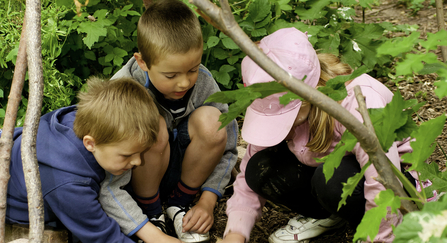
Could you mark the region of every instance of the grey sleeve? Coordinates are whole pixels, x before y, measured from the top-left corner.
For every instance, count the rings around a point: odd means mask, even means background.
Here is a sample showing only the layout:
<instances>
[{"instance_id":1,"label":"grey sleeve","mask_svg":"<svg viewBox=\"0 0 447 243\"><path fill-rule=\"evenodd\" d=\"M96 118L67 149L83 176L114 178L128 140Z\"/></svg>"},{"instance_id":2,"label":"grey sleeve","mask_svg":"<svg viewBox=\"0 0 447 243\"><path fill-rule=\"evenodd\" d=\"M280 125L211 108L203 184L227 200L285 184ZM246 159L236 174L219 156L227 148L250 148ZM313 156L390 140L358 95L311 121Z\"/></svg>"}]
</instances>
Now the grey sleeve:
<instances>
[{"instance_id":1,"label":"grey sleeve","mask_svg":"<svg viewBox=\"0 0 447 243\"><path fill-rule=\"evenodd\" d=\"M220 198L223 196L225 189L231 178L231 172L237 161L238 156L237 147L238 136L239 128L235 119L225 127L227 134L227 140L224 153L219 163L211 174L202 186L202 190L210 191L216 194ZM203 102L212 94L220 91L219 87L209 71L204 66L200 66L204 71L201 76L201 84L202 89L198 92L198 99L201 100L197 103ZM210 102L211 103L205 103L205 105L213 106L219 109L223 113L228 112L228 105L226 104Z\"/></svg>"},{"instance_id":2,"label":"grey sleeve","mask_svg":"<svg viewBox=\"0 0 447 243\"><path fill-rule=\"evenodd\" d=\"M129 236L134 234L149 221L147 217L127 191L122 188L130 182L132 171L130 170L121 175L115 176L107 172L106 173L106 177L101 185L99 200L103 209L109 217L113 218L120 226L123 233Z\"/></svg>"}]
</instances>

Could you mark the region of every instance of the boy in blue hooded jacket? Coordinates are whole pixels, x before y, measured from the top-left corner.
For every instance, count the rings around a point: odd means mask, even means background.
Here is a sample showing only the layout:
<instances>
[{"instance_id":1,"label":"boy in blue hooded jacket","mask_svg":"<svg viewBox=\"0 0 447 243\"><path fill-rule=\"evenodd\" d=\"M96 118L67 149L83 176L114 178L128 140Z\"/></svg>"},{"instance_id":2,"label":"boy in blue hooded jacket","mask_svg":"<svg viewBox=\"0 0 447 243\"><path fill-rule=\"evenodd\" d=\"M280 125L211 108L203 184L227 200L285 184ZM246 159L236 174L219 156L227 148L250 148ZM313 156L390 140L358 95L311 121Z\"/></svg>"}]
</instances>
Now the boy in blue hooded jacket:
<instances>
[{"instance_id":1,"label":"boy in blue hooded jacket","mask_svg":"<svg viewBox=\"0 0 447 243\"><path fill-rule=\"evenodd\" d=\"M129 238L134 234L141 238L146 238L138 231L126 235L122 233L118 224L106 214L98 200L100 193L100 184L105 178L106 171L113 175L130 174L132 168L142 163L142 154L150 149L156 142L159 129L160 117L152 98L142 86L129 77L104 82L98 78L90 78L88 82L88 91L78 95L80 101L77 106L65 107L46 114L41 117L37 135L37 152L44 204L44 219L46 223L53 222L60 222L76 237L82 242L88 243L121 242L135 242ZM10 172L11 176L8 186L7 198L6 223L29 224L28 202L21 157L21 148L22 128L18 127L14 133L14 143L11 154ZM175 238L165 235L147 220L143 219L141 228L150 233L154 242L181 242Z\"/></svg>"}]
</instances>

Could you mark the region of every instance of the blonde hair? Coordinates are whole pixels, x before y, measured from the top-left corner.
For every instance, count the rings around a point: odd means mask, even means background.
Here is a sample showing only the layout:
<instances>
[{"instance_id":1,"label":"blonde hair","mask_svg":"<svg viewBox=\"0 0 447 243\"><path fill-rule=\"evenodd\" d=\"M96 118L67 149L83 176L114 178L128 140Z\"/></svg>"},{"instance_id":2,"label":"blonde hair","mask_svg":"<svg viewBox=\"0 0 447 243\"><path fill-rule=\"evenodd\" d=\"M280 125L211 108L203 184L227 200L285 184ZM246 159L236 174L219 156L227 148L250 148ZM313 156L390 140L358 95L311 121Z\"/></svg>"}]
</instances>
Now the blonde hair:
<instances>
[{"instance_id":1,"label":"blonde hair","mask_svg":"<svg viewBox=\"0 0 447 243\"><path fill-rule=\"evenodd\" d=\"M329 149L332 143L334 136L335 119L328 115L328 114L317 107L312 105L308 118L310 134L310 140L306 145L312 152L324 153ZM320 62L321 70L320 78L317 87L325 86L327 81L339 75L347 75L352 73L352 69L348 64L342 63L338 57L332 54L322 53L317 55ZM304 101L303 105L309 105L309 102Z\"/></svg>"},{"instance_id":2,"label":"blonde hair","mask_svg":"<svg viewBox=\"0 0 447 243\"><path fill-rule=\"evenodd\" d=\"M87 82L88 88L86 92L82 92L78 94L79 102L77 106L77 111L73 126L73 130L78 138L83 139L84 136L89 135L93 137L96 145L115 143L128 139L134 139L144 145L150 146L156 142L159 129L159 112L152 98L145 88L133 79L129 78L122 78L106 81L96 77L90 77Z\"/></svg>"},{"instance_id":3,"label":"blonde hair","mask_svg":"<svg viewBox=\"0 0 447 243\"><path fill-rule=\"evenodd\" d=\"M152 64L156 64L160 58L168 54L183 54L193 49L203 49L203 39L200 24L198 19L189 7L184 3L178 0L158 0L150 5L146 11L142 15L139 20L137 30L137 38L138 48L141 55L149 70Z\"/></svg>"}]
</instances>

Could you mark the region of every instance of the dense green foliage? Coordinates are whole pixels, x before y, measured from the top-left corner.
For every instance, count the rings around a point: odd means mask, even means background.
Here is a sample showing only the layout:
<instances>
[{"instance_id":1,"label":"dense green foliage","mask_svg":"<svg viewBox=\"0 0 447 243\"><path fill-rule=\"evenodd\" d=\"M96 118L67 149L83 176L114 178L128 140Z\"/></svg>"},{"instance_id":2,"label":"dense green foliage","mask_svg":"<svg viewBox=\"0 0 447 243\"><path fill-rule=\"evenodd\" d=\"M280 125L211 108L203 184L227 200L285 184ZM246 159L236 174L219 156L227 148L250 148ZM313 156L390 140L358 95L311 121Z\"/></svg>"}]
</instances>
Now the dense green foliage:
<instances>
[{"instance_id":1,"label":"dense green foliage","mask_svg":"<svg viewBox=\"0 0 447 243\"><path fill-rule=\"evenodd\" d=\"M356 8L369 8L376 0L243 0L239 1L229 0L235 19L252 40L256 41L280 28L293 27L308 33L311 42L318 51L332 53L339 56L356 70L353 75L340 77L329 81L327 86L318 90L336 100L342 100L346 94L343 83L365 72L375 77L386 76L397 82L404 80L410 81L415 74L438 73L436 94L441 98L447 95L447 65L438 60L432 51L439 45L447 45L447 31L430 34L422 40L416 26L396 25L386 22L378 24L366 24L353 21ZM76 93L83 88L86 79L91 75L112 76L137 51L136 40L136 27L138 19L144 8L141 0L92 0L78 11L72 0L42 0L42 51L45 88L42 114L58 108L76 103ZM438 222L440 215L446 215L446 197L439 201L422 204L434 191L447 192L447 172L440 172L435 165L428 165L423 162L433 152L435 139L441 132L446 118L442 116L417 126L410 117L422 106L414 100L404 101L397 91L393 100L386 108L370 110L370 114L383 149L387 150L394 141L410 136L417 139L411 143L414 152L403 157L404 161L413 164L412 169L418 171L422 179L430 179L434 184L424 191L418 192L406 183L401 175L396 171L402 182L422 211L405 216L404 221L395 231L396 240L422 242L421 239L445 240L447 232L445 225L429 236L419 234L429 222ZM263 97L276 92L285 91L283 87L275 82L246 88L241 87L240 63L245 54L230 38L200 17L204 40L202 63L210 70L224 92L211 96L210 100L230 103L230 111L221 118L224 123L238 117L254 99ZM0 128L3 123L19 42L25 6L23 0L0 0L0 44L2 48L0 52ZM357 230L356 239L363 239L368 236L373 237L377 232L381 217L387 213L387 206L394 210L400 206L400 199L386 190L376 198L377 208L365 215L364 222ZM341 157L357 143L356 138L347 132L335 152L324 158L326 175L330 177L334 167L338 166ZM18 115L17 126L22 125L27 103L28 87L26 83ZM344 189L341 205L364 174L360 173L349 180ZM421 0L401 0L416 12L421 8ZM410 36L391 39L386 38L389 31L402 32ZM298 97L294 93L282 97L282 104ZM420 51L416 49L417 44L424 48Z\"/></svg>"}]
</instances>

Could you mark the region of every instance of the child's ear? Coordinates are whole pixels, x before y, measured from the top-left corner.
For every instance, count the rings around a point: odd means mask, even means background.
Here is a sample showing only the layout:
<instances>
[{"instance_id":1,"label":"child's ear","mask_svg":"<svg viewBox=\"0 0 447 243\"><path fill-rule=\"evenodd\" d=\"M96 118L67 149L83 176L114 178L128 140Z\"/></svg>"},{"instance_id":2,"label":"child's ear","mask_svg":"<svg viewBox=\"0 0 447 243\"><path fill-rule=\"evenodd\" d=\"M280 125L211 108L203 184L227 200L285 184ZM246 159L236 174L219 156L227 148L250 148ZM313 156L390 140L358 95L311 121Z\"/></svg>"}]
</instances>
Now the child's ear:
<instances>
[{"instance_id":1,"label":"child's ear","mask_svg":"<svg viewBox=\"0 0 447 243\"><path fill-rule=\"evenodd\" d=\"M93 137L89 135L87 135L83 137L83 143L85 147L88 151L93 152L95 151L95 141Z\"/></svg>"},{"instance_id":2,"label":"child's ear","mask_svg":"<svg viewBox=\"0 0 447 243\"><path fill-rule=\"evenodd\" d=\"M134 52L134 56L139 66L142 70L147 72L148 71L149 71L145 62L142 58L142 55L141 54L136 52L135 54Z\"/></svg>"}]
</instances>

